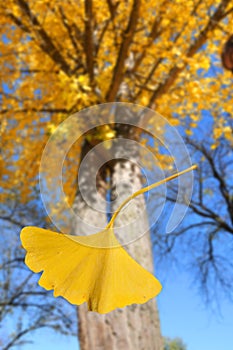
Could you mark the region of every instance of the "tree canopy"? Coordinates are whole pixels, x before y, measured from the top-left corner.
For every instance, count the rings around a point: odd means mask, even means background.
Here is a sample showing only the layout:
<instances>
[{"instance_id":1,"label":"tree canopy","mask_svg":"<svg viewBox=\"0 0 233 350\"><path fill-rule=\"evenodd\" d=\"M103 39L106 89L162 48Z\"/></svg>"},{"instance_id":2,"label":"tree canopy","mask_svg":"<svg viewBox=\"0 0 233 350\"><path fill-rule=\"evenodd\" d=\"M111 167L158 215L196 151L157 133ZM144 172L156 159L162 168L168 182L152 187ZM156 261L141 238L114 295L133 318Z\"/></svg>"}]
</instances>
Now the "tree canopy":
<instances>
[{"instance_id":1,"label":"tree canopy","mask_svg":"<svg viewBox=\"0 0 233 350\"><path fill-rule=\"evenodd\" d=\"M187 348L186 346L180 338L171 339L169 338L165 338L165 345L164 350L186 350Z\"/></svg>"},{"instance_id":2,"label":"tree canopy","mask_svg":"<svg viewBox=\"0 0 233 350\"><path fill-rule=\"evenodd\" d=\"M1 78L1 133L2 149L0 161L2 171L1 186L4 190L3 202L12 197L24 203L35 196L34 189L37 182L38 168L42 151L46 142L58 124L72 113L94 104L115 101L126 101L152 107L168 118L173 125L185 124L186 132L191 135L193 129L203 117L202 110L209 110L214 122L213 131L214 145L221 136L229 138L230 132L223 115L231 112L232 101L230 72L223 73L220 67L220 51L229 29L232 18L231 0L211 1L164 1L160 2L148 1L83 1L79 3L73 0L65 1L38 1L12 0L0 4L1 28L0 56ZM68 196L72 196L72 175L64 188ZM70 159L76 158L80 148L78 144L70 155Z\"/></svg>"}]
</instances>

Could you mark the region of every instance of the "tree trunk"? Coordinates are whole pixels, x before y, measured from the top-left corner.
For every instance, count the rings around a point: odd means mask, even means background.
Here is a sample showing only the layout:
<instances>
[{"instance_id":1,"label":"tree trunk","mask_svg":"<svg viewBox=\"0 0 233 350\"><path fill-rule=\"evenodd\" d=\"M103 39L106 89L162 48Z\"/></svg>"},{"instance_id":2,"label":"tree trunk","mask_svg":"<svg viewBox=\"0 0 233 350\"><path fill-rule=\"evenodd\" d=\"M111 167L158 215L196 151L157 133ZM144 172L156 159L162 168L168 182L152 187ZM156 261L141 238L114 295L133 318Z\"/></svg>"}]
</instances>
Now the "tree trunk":
<instances>
[{"instance_id":1,"label":"tree trunk","mask_svg":"<svg viewBox=\"0 0 233 350\"><path fill-rule=\"evenodd\" d=\"M79 335L80 346L81 350L117 350L121 349L134 350L163 350L163 343L160 331L160 326L157 308L155 298L146 303L141 305L134 304L121 309L117 309L107 314L102 315L94 312L88 312L86 304L78 307ZM113 206L113 210L129 195L134 191L142 187L140 169L129 161L118 159L112 168L112 174L111 178L112 186L112 196L115 200ZM148 229L148 220L145 212L140 218L140 226L138 220L129 223L129 218L133 219L141 214L142 210L145 206L144 196L140 196L124 210L116 221L116 233L120 240L126 241L130 241L135 239L135 232L139 232ZM76 199L74 207L75 212L79 213L89 221L96 229L92 229L92 233L99 231L106 226L106 215L104 212L103 203L97 198L95 184L91 187L89 183L86 188L92 201L99 210L99 211L93 209L84 202L80 193L78 193ZM152 252L149 233L148 231L143 237L124 247L143 267L152 272L153 271ZM75 234L80 234L86 232L90 232L88 225L77 221L74 226ZM102 179L97 185L98 190L104 197L106 192L106 187ZM83 172L83 181L93 175L89 165ZM115 198L116 191L119 195ZM124 225L128 225L124 230ZM122 236L127 233L127 237ZM92 157L95 157L94 152ZM137 159L134 159L136 164Z\"/></svg>"}]
</instances>

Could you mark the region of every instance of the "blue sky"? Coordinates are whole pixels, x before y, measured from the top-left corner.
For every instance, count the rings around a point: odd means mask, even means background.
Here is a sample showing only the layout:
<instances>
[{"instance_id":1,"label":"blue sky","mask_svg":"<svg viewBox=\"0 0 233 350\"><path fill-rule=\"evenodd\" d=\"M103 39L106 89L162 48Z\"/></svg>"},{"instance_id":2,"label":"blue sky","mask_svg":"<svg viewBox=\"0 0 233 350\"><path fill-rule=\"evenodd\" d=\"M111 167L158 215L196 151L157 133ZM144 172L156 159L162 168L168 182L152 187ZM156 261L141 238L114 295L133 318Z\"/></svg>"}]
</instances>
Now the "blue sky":
<instances>
[{"instance_id":1,"label":"blue sky","mask_svg":"<svg viewBox=\"0 0 233 350\"><path fill-rule=\"evenodd\" d=\"M161 327L163 335L171 337L181 337L187 346L187 350L223 350L232 349L233 339L233 305L229 302L225 300L221 300L221 310L214 312L206 307L201 296L197 294L196 288L190 283L190 279L188 275L177 271L173 276L169 276L166 282L163 283L163 291L157 299L160 312Z\"/></svg>"}]
</instances>

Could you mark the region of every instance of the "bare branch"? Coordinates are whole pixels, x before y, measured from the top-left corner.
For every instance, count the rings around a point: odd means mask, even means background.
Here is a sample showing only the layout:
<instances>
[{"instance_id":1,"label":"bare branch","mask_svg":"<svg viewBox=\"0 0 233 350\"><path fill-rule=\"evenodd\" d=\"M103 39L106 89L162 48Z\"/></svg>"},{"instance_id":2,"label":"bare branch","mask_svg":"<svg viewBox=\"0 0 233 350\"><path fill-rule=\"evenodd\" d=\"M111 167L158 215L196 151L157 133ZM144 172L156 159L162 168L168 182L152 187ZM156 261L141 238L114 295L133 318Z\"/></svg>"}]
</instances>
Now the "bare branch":
<instances>
[{"instance_id":1,"label":"bare branch","mask_svg":"<svg viewBox=\"0 0 233 350\"><path fill-rule=\"evenodd\" d=\"M228 209L228 211L231 217L232 225L233 223L233 202L227 189L227 185L225 182L224 178L219 172L213 159L209 153L203 145L194 143L193 141L189 140L189 143L203 154L208 161L209 164L211 168L214 178L218 181L219 185L219 188L222 195L222 197L225 201Z\"/></svg>"},{"instance_id":2,"label":"bare branch","mask_svg":"<svg viewBox=\"0 0 233 350\"><path fill-rule=\"evenodd\" d=\"M18 341L24 336L28 333L36 329L42 328L46 326L43 325L41 325L36 327L34 326L30 327L23 330L15 335L11 341L5 346L1 349L4 350L8 350L17 344Z\"/></svg>"},{"instance_id":3,"label":"bare branch","mask_svg":"<svg viewBox=\"0 0 233 350\"><path fill-rule=\"evenodd\" d=\"M0 220L8 221L9 222L19 227L19 228L23 228L25 226L21 224L23 223L21 222L20 222L14 219L13 217L9 216L0 216Z\"/></svg>"}]
</instances>

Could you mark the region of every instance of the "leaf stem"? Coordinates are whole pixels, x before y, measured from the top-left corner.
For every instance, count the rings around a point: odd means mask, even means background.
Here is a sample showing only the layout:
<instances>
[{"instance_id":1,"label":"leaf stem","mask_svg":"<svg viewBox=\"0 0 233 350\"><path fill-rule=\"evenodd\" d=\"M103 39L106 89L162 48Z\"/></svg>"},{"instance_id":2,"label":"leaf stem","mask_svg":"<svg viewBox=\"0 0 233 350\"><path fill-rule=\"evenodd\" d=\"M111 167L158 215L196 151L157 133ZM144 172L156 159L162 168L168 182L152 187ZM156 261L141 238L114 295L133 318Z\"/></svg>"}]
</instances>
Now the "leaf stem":
<instances>
[{"instance_id":1,"label":"leaf stem","mask_svg":"<svg viewBox=\"0 0 233 350\"><path fill-rule=\"evenodd\" d=\"M114 213L106 228L112 228L115 220L116 220L116 218L124 206L133 199L141 194L142 194L163 184L180 176L195 169L197 169L197 165L194 165L182 171L172 175L162 180L152 184L139 190L135 192L124 200Z\"/></svg>"}]
</instances>

